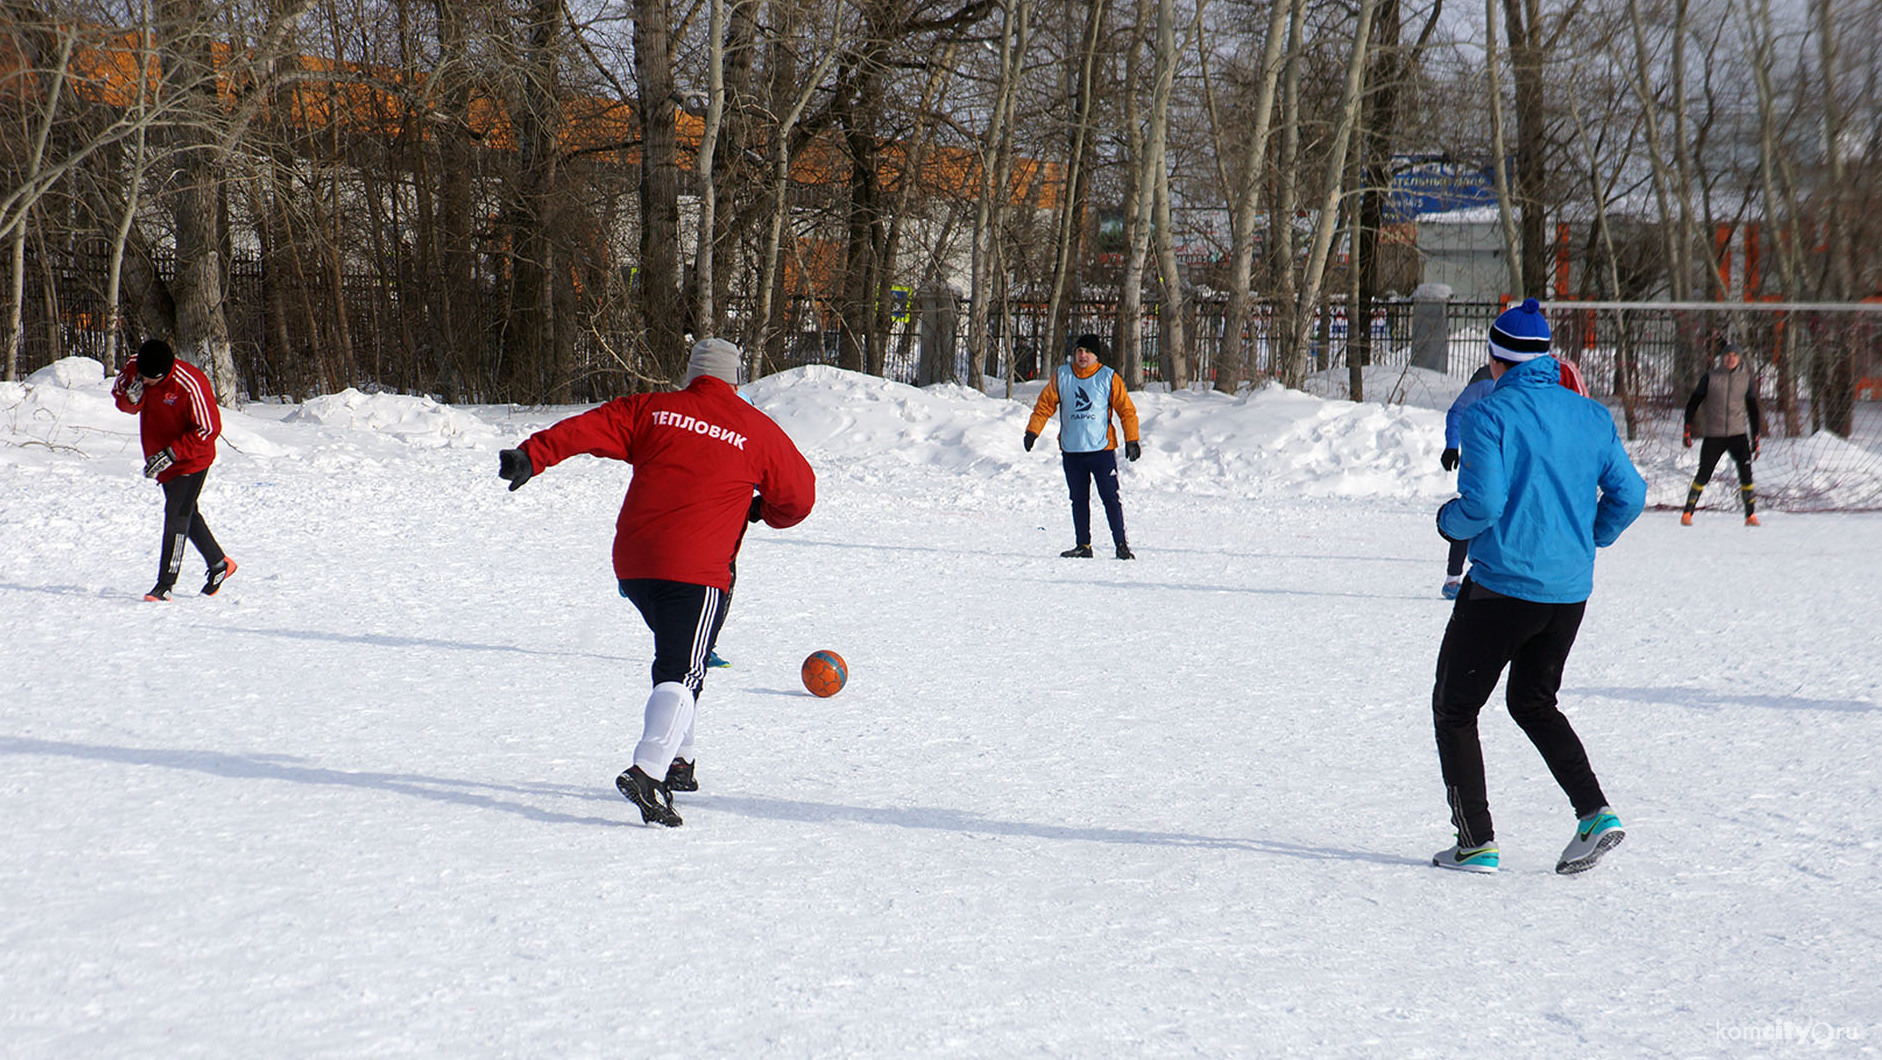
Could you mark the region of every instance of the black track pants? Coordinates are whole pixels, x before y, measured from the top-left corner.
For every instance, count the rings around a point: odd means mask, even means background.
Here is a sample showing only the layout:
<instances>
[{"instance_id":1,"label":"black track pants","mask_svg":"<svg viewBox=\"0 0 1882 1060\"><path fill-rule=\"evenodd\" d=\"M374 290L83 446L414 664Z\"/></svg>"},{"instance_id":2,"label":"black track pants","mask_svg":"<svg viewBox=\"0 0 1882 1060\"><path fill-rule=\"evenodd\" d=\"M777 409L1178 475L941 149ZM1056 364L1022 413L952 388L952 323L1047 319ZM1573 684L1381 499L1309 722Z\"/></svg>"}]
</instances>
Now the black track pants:
<instances>
[{"instance_id":1,"label":"black track pants","mask_svg":"<svg viewBox=\"0 0 1882 1060\"><path fill-rule=\"evenodd\" d=\"M1456 602L1439 654L1433 698L1434 727L1442 774L1460 842L1471 847L1494 839L1477 720L1506 665L1509 669L1506 697L1509 713L1532 742L1581 817L1607 804L1578 736L1556 705L1564 664L1576 637L1587 602L1552 604L1525 601L1489 592L1466 579Z\"/></svg>"},{"instance_id":2,"label":"black track pants","mask_svg":"<svg viewBox=\"0 0 1882 1060\"><path fill-rule=\"evenodd\" d=\"M165 497L165 516L158 585L172 588L178 579L186 539L200 552L207 566L213 568L227 558L198 511L197 504L206 476L206 470L174 478L162 484Z\"/></svg>"},{"instance_id":3,"label":"black track pants","mask_svg":"<svg viewBox=\"0 0 1882 1060\"><path fill-rule=\"evenodd\" d=\"M655 655L651 673L653 685L676 681L686 686L696 699L702 690L707 660L729 610L730 592L713 587L659 579L620 579L619 592L636 606L655 638Z\"/></svg>"},{"instance_id":4,"label":"black track pants","mask_svg":"<svg viewBox=\"0 0 1882 1060\"><path fill-rule=\"evenodd\" d=\"M1750 441L1747 435L1739 434L1729 436L1705 437L1701 440L1698 470L1694 480L1696 485L1703 486L1708 484L1722 455L1729 453L1735 462L1741 487L1753 485L1751 462L1752 456Z\"/></svg>"},{"instance_id":5,"label":"black track pants","mask_svg":"<svg viewBox=\"0 0 1882 1060\"><path fill-rule=\"evenodd\" d=\"M1091 485L1095 481L1115 545L1125 545L1127 541L1119 492L1119 484L1115 450L1106 449L1093 452L1062 452L1062 463L1070 494L1076 541L1078 545L1091 545L1090 497Z\"/></svg>"}]
</instances>

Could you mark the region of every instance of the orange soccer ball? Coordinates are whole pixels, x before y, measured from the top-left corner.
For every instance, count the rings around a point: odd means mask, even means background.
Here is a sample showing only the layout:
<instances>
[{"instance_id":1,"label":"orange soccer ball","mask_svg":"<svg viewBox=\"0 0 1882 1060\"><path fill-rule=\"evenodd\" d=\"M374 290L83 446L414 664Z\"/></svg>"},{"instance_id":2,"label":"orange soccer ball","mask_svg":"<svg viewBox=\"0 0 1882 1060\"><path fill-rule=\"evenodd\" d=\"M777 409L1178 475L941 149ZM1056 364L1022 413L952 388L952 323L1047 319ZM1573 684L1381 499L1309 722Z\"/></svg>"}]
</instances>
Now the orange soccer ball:
<instances>
[{"instance_id":1,"label":"orange soccer ball","mask_svg":"<svg viewBox=\"0 0 1882 1060\"><path fill-rule=\"evenodd\" d=\"M808 656L802 664L801 677L805 688L813 694L821 698L833 696L843 688L847 681L847 665L841 656L830 650L819 650Z\"/></svg>"}]
</instances>

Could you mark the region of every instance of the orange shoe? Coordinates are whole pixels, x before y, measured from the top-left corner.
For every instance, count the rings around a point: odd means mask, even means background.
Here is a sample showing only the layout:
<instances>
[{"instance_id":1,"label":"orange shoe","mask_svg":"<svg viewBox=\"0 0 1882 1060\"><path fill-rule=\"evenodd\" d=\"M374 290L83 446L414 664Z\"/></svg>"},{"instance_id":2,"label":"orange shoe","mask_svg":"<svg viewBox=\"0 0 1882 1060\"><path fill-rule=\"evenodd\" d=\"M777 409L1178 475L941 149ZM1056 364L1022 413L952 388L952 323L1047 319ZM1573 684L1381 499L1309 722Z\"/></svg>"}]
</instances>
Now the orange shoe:
<instances>
[{"instance_id":1,"label":"orange shoe","mask_svg":"<svg viewBox=\"0 0 1882 1060\"><path fill-rule=\"evenodd\" d=\"M223 582L238 569L238 564L231 558L225 556L224 560L215 567L209 569L204 587L201 591L203 595L213 596L218 592Z\"/></svg>"},{"instance_id":2,"label":"orange shoe","mask_svg":"<svg viewBox=\"0 0 1882 1060\"><path fill-rule=\"evenodd\" d=\"M1745 519L1745 525L1749 527L1754 527L1761 526L1761 522L1756 514L1748 514Z\"/></svg>"},{"instance_id":3,"label":"orange shoe","mask_svg":"<svg viewBox=\"0 0 1882 1060\"><path fill-rule=\"evenodd\" d=\"M1683 512L1680 518L1680 522L1682 526L1693 526L1693 513L1689 512Z\"/></svg>"}]
</instances>

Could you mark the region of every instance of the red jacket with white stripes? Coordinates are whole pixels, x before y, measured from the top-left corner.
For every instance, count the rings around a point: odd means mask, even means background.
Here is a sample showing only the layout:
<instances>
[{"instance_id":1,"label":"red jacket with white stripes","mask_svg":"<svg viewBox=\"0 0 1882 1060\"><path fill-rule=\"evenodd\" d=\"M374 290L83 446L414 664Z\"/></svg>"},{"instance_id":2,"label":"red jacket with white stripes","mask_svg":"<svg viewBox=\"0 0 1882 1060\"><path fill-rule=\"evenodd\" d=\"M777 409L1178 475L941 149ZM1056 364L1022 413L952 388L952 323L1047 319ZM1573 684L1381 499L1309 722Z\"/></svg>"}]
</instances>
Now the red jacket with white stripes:
<instances>
[{"instance_id":1,"label":"red jacket with white stripes","mask_svg":"<svg viewBox=\"0 0 1882 1060\"><path fill-rule=\"evenodd\" d=\"M531 435L521 446L537 473L579 453L626 461L635 467L617 522L612 561L617 579L650 578L731 589L733 560L742 541L754 489L762 499L761 514L767 524L780 529L796 525L809 515L815 500L815 473L784 431L719 378L703 375L682 391L637 395L616 399Z\"/></svg>"},{"instance_id":2,"label":"red jacket with white stripes","mask_svg":"<svg viewBox=\"0 0 1882 1060\"><path fill-rule=\"evenodd\" d=\"M120 411L140 414L140 434L145 457L170 447L176 462L157 476L158 483L165 483L177 477L206 470L216 459L216 444L221 428L218 404L209 379L196 367L178 358L165 378L155 383L145 382L139 400L132 400L131 394L140 380L134 355L122 369L111 390Z\"/></svg>"}]
</instances>

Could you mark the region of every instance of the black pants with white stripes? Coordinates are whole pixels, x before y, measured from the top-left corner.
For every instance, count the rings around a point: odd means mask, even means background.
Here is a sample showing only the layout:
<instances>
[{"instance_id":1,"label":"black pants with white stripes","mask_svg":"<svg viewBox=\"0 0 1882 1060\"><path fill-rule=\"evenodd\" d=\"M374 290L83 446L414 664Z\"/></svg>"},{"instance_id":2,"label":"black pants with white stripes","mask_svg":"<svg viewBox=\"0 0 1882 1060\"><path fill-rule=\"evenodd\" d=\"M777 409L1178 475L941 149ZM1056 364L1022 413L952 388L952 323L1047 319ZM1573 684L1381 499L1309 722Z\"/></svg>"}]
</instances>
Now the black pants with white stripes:
<instances>
[{"instance_id":1,"label":"black pants with white stripes","mask_svg":"<svg viewBox=\"0 0 1882 1060\"><path fill-rule=\"evenodd\" d=\"M206 476L206 470L179 476L162 484L165 496L165 517L158 586L172 587L178 579L185 540L195 545L208 567L214 568L226 558L198 510L198 501Z\"/></svg>"},{"instance_id":2,"label":"black pants with white stripes","mask_svg":"<svg viewBox=\"0 0 1882 1060\"><path fill-rule=\"evenodd\" d=\"M703 687L707 661L729 609L730 592L713 587L660 579L623 579L619 581L619 592L636 606L655 638L655 655L651 672L653 685L672 682L684 684L697 699Z\"/></svg>"},{"instance_id":3,"label":"black pants with white stripes","mask_svg":"<svg viewBox=\"0 0 1882 1060\"><path fill-rule=\"evenodd\" d=\"M1477 718L1507 665L1509 669L1506 697L1509 713L1539 752L1579 817L1596 811L1607 802L1579 738L1556 704L1564 666L1577 634L1587 603L1555 604L1527 601L1494 593L1465 578L1440 649L1433 695L1434 728L1442 773L1460 844L1477 847L1494 839Z\"/></svg>"}]
</instances>

